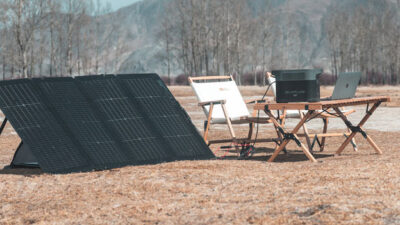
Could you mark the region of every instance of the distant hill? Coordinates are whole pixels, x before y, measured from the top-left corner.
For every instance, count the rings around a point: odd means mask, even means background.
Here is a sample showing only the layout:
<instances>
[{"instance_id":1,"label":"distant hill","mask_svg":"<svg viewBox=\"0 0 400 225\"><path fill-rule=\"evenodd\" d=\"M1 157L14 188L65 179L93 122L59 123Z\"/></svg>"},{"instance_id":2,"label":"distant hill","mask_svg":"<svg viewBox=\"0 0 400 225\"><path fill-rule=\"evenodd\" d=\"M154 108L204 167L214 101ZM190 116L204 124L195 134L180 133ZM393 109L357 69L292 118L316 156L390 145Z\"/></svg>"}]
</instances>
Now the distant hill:
<instances>
[{"instance_id":1,"label":"distant hill","mask_svg":"<svg viewBox=\"0 0 400 225\"><path fill-rule=\"evenodd\" d=\"M114 20L117 24L117 29L118 37L113 39L111 45L116 47L118 40L122 46L122 53L119 62L117 62L120 73L129 73L134 72L136 73L151 72L163 73L165 69L164 66L157 62L156 57L157 53L161 50L161 46L159 45L156 37L157 31L159 28L161 17L164 11L165 5L169 0L145 0L120 9L110 14L105 15L100 19L103 24L111 23L110 20ZM112 52L105 52L102 54L112 54ZM115 48L110 51L117 51L117 49Z\"/></svg>"},{"instance_id":2,"label":"distant hill","mask_svg":"<svg viewBox=\"0 0 400 225\"><path fill-rule=\"evenodd\" d=\"M323 28L323 24L332 7L354 7L358 4L362 4L362 1L313 0L272 0L271 8L267 8L264 0L247 0L249 7L255 17L269 11L274 13L276 23L284 23L289 12L293 21L301 30L295 39L298 43L294 43L282 50L283 43L276 43L275 48L270 50L275 54L287 54L288 58L287 67L308 67L317 66L329 69L330 62L329 58L328 45ZM145 0L120 9L120 10L104 16L101 19L103 23L108 23L111 17L118 23L118 37L113 40L115 46L117 41L122 44L122 54L117 63L118 72L123 73L136 73L155 72L162 75L166 73L166 65L158 59L158 55L163 49L157 37L157 31L161 24L163 14L167 4L172 0ZM176 61L172 66L172 72L175 76L183 72ZM102 53L105 54L110 54L117 49L115 48ZM302 46L299 50L298 46Z\"/></svg>"}]
</instances>

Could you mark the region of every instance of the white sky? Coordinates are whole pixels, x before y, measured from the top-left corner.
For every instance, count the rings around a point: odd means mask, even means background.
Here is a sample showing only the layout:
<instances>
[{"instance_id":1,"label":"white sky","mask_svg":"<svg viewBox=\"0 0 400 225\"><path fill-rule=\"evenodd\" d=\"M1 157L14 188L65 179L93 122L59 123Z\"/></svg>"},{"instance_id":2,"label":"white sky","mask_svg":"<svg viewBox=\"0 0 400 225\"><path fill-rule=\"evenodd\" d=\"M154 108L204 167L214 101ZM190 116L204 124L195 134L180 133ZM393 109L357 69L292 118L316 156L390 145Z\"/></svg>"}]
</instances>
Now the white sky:
<instances>
[{"instance_id":1,"label":"white sky","mask_svg":"<svg viewBox=\"0 0 400 225\"><path fill-rule=\"evenodd\" d=\"M127 6L136 2L141 1L139 0L100 0L103 4L104 6L108 1L111 5L113 10L116 10L125 6Z\"/></svg>"}]
</instances>

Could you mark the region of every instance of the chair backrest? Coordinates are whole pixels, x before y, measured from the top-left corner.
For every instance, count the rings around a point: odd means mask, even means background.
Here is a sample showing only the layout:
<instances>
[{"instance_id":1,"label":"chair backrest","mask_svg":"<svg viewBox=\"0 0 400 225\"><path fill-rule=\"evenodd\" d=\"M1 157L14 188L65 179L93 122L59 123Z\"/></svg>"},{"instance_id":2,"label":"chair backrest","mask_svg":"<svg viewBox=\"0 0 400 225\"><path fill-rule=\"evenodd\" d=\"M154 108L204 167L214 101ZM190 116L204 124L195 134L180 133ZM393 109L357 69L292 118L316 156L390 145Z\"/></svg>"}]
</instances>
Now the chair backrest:
<instances>
[{"instance_id":1,"label":"chair backrest","mask_svg":"<svg viewBox=\"0 0 400 225\"><path fill-rule=\"evenodd\" d=\"M271 84L271 88L275 97L276 97L276 79L269 74L268 76L267 74L267 79L269 84Z\"/></svg>"},{"instance_id":2,"label":"chair backrest","mask_svg":"<svg viewBox=\"0 0 400 225\"><path fill-rule=\"evenodd\" d=\"M222 100L226 101L225 105L229 116L232 119L237 119L241 117L245 117L249 116L249 112L236 84L232 77L228 76L225 76L220 79L216 79L216 77L210 77L209 81L206 76L201 78L202 79L189 78L192 87L197 97L199 102L204 102ZM212 119L225 119L225 117L221 105L215 105L213 109L212 115ZM210 106L206 106L204 109L206 115L208 115Z\"/></svg>"}]
</instances>

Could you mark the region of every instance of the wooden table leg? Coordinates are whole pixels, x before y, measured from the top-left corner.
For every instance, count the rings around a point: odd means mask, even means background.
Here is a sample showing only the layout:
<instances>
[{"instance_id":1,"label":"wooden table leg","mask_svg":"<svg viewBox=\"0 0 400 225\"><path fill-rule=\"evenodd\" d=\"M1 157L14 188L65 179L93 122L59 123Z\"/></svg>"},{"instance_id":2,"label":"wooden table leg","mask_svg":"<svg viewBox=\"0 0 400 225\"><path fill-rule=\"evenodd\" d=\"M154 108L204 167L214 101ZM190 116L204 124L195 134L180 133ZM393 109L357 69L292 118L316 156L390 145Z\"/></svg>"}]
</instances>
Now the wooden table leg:
<instances>
[{"instance_id":1,"label":"wooden table leg","mask_svg":"<svg viewBox=\"0 0 400 225\"><path fill-rule=\"evenodd\" d=\"M336 112L345 123L346 125L352 132L346 139L336 152L337 156L341 154L345 148L351 141L357 133L351 128L354 128L351 123L347 118L341 111L339 108L333 108ZM374 104L374 106L369 110L368 110L366 114L360 122L356 128L361 128L371 116L379 106L382 102L378 102ZM365 133L363 135L367 140L368 142L374 149L378 154L382 154L382 152L372 139L372 138Z\"/></svg>"},{"instance_id":2,"label":"wooden table leg","mask_svg":"<svg viewBox=\"0 0 400 225\"><path fill-rule=\"evenodd\" d=\"M299 130L304 124L312 115L315 112L311 111L308 111L292 131L287 134L291 134L298 140L299 140L298 136L296 134ZM277 148L269 159L268 162L273 162L275 159L279 154L286 146L290 141L291 140L286 138L283 141ZM300 142L300 146L305 154L309 159L310 161L315 162L317 161L310 152L308 148L302 143L299 141ZM265 110L266 114L271 118L271 120L278 129L284 130L280 123L278 122L274 116L269 110Z\"/></svg>"},{"instance_id":3,"label":"wooden table leg","mask_svg":"<svg viewBox=\"0 0 400 225\"><path fill-rule=\"evenodd\" d=\"M309 148L307 148L302 142L301 144L301 148L304 153L310 161L314 162L318 162L317 161L314 157L309 150ZM295 136L298 140L298 136L296 135Z\"/></svg>"},{"instance_id":4,"label":"wooden table leg","mask_svg":"<svg viewBox=\"0 0 400 225\"><path fill-rule=\"evenodd\" d=\"M275 143L277 144L277 148L276 146L275 151L280 145L281 144L283 143L284 138L282 134L279 130L277 126L274 123L274 127L276 134L277 132L277 136L279 140L279 143ZM279 123L282 129L283 127L284 129L285 123L285 115L283 118L279 118L276 120L280 122ZM287 152L286 148L283 148L281 151L283 150L286 155L287 153ZM284 115L286 114L284 111Z\"/></svg>"},{"instance_id":5,"label":"wooden table leg","mask_svg":"<svg viewBox=\"0 0 400 225\"><path fill-rule=\"evenodd\" d=\"M339 148L336 152L335 154L338 155L340 155L346 146L349 144L356 134L355 132L352 132L346 139Z\"/></svg>"},{"instance_id":6,"label":"wooden table leg","mask_svg":"<svg viewBox=\"0 0 400 225\"><path fill-rule=\"evenodd\" d=\"M289 142L289 140L285 139L275 150L273 154L269 159L268 162L273 162L275 159L279 154L286 146Z\"/></svg>"}]
</instances>

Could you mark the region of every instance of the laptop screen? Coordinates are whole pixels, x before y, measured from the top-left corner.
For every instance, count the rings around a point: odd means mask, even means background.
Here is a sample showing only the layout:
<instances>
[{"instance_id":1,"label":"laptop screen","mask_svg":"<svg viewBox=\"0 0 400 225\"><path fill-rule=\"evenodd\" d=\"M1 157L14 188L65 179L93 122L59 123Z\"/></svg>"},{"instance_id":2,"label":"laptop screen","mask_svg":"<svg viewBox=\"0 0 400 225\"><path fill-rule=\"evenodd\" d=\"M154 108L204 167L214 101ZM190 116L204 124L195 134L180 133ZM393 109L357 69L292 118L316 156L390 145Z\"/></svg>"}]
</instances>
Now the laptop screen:
<instances>
[{"instance_id":1,"label":"laptop screen","mask_svg":"<svg viewBox=\"0 0 400 225\"><path fill-rule=\"evenodd\" d=\"M361 78L361 72L347 72L345 73L340 73L338 78L331 98L332 100L345 99L349 99L354 97L359 83Z\"/></svg>"}]
</instances>

